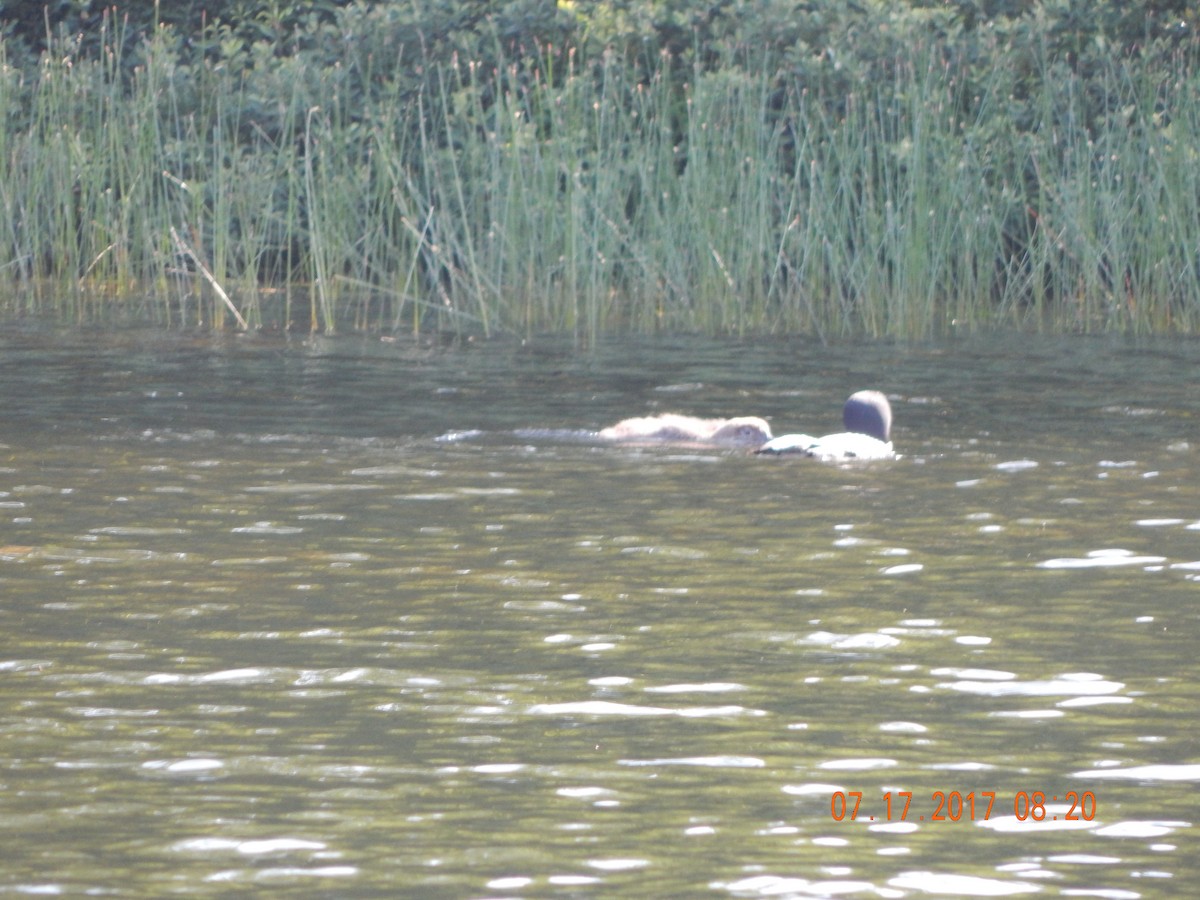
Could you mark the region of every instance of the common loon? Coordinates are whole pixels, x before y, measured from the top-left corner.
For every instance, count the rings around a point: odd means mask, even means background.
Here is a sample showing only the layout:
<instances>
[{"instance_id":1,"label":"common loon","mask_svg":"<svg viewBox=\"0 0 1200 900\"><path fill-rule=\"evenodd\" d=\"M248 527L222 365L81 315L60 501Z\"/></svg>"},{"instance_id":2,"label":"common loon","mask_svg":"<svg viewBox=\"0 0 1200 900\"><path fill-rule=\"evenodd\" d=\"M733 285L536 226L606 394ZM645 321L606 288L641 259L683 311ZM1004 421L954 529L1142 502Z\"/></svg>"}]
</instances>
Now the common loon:
<instances>
[{"instance_id":1,"label":"common loon","mask_svg":"<svg viewBox=\"0 0 1200 900\"><path fill-rule=\"evenodd\" d=\"M889 459L895 456L890 437L892 411L886 396L879 391L865 390L854 393L846 402L843 409L844 432L818 437L802 434L783 435L765 442L755 452L761 454L799 454L827 461L870 460Z\"/></svg>"},{"instance_id":2,"label":"common loon","mask_svg":"<svg viewBox=\"0 0 1200 900\"><path fill-rule=\"evenodd\" d=\"M657 441L675 443L699 443L758 448L771 440L770 425L759 417L741 417L726 419L705 419L670 413L655 416L628 418L598 432L598 436L605 439L633 442L643 441L648 442Z\"/></svg>"}]
</instances>

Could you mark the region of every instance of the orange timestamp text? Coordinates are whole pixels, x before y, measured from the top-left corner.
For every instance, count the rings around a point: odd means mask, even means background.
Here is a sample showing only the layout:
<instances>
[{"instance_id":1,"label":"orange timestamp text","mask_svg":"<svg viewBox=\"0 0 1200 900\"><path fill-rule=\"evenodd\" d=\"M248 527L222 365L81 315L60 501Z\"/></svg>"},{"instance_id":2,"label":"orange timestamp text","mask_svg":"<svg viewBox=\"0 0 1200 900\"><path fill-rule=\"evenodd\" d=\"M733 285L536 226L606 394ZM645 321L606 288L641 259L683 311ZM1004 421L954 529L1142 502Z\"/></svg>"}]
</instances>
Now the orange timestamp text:
<instances>
[{"instance_id":1,"label":"orange timestamp text","mask_svg":"<svg viewBox=\"0 0 1200 900\"><path fill-rule=\"evenodd\" d=\"M1006 801L997 809L997 793L993 791L939 791L931 792L928 808L913 808L913 791L887 791L882 794L883 807L874 814L862 808L863 791L836 791L832 794L830 808L832 818L839 822L846 820L886 821L987 821L995 812L998 816L1005 814ZM1067 791L1061 797L1040 791L1019 791L1012 795L1011 813L1018 821L1093 821L1096 814L1096 797L1093 791ZM1065 811L1060 808L1059 803L1067 807ZM1056 804L1052 810L1048 804Z\"/></svg>"}]
</instances>

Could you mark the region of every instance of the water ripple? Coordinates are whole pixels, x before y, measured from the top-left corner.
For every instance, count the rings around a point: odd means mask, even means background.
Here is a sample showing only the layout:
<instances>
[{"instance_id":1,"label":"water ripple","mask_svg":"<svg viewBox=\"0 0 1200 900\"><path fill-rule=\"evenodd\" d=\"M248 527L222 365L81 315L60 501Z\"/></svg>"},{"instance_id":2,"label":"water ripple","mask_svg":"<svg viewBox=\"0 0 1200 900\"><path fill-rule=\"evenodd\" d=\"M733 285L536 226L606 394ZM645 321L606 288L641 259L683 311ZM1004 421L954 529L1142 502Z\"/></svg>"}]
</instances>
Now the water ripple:
<instances>
[{"instance_id":1,"label":"water ripple","mask_svg":"<svg viewBox=\"0 0 1200 900\"><path fill-rule=\"evenodd\" d=\"M1017 459L994 464L993 468L1000 471L1012 473L1032 470L1037 468L1039 464L1037 461L1029 459Z\"/></svg>"},{"instance_id":2,"label":"water ripple","mask_svg":"<svg viewBox=\"0 0 1200 900\"><path fill-rule=\"evenodd\" d=\"M1200 764L1156 764L1122 768L1097 768L1071 773L1075 777L1095 779L1125 779L1143 781L1200 781Z\"/></svg>"},{"instance_id":3,"label":"water ripple","mask_svg":"<svg viewBox=\"0 0 1200 900\"><path fill-rule=\"evenodd\" d=\"M808 635L804 640L809 643L825 646L840 650L876 650L892 648L900 644L900 640L889 635L870 632L850 635L827 632L815 632Z\"/></svg>"},{"instance_id":4,"label":"water ripple","mask_svg":"<svg viewBox=\"0 0 1200 900\"><path fill-rule=\"evenodd\" d=\"M764 760L756 757L734 756L706 756L698 757L640 759L626 759L618 760L618 765L633 766L692 766L722 768L763 768L766 764Z\"/></svg>"},{"instance_id":5,"label":"water ripple","mask_svg":"<svg viewBox=\"0 0 1200 900\"><path fill-rule=\"evenodd\" d=\"M1095 833L1099 836L1108 837L1145 839L1163 837L1181 829L1192 827L1193 823L1184 821L1160 820L1131 820L1099 828Z\"/></svg>"},{"instance_id":6,"label":"water ripple","mask_svg":"<svg viewBox=\"0 0 1200 900\"><path fill-rule=\"evenodd\" d=\"M1022 881L1010 881L955 874L926 871L915 871L902 874L888 881L889 886L901 889L920 891L931 894L982 897L999 897L1027 893L1041 892L1043 888L1039 885Z\"/></svg>"},{"instance_id":7,"label":"water ripple","mask_svg":"<svg viewBox=\"0 0 1200 900\"><path fill-rule=\"evenodd\" d=\"M171 845L171 849L180 852L194 852L207 853L223 851L231 851L243 855L256 855L273 854L301 850L324 850L328 846L322 842L291 837L244 840L216 837L203 837L180 840Z\"/></svg>"},{"instance_id":8,"label":"water ripple","mask_svg":"<svg viewBox=\"0 0 1200 900\"><path fill-rule=\"evenodd\" d=\"M1020 818L1013 816L993 816L977 823L981 827L1000 833L1027 833L1033 831L1065 831L1098 829L1102 823L1079 818L1067 819L1066 815L1071 814L1078 815L1078 810L1067 804L1046 803L1044 807L1045 811L1045 818L1039 821L1027 816Z\"/></svg>"},{"instance_id":9,"label":"water ripple","mask_svg":"<svg viewBox=\"0 0 1200 900\"><path fill-rule=\"evenodd\" d=\"M634 717L675 716L686 718L727 717L744 715L757 716L767 715L764 711L734 705L711 707L692 707L677 709L594 700L572 702L535 704L529 708L529 713L537 715L575 716L625 716Z\"/></svg>"},{"instance_id":10,"label":"water ripple","mask_svg":"<svg viewBox=\"0 0 1200 900\"><path fill-rule=\"evenodd\" d=\"M1048 569L1072 569L1156 565L1166 561L1166 557L1145 555L1137 555L1125 549L1114 548L1091 551L1083 558L1055 558L1038 563L1036 567Z\"/></svg>"},{"instance_id":11,"label":"water ripple","mask_svg":"<svg viewBox=\"0 0 1200 900\"><path fill-rule=\"evenodd\" d=\"M1123 683L1105 680L1101 676L1089 673L1069 673L1047 680L1014 680L1010 681L961 679L956 681L938 683L936 687L974 694L997 697L1006 696L1022 696L1039 697L1064 695L1069 697L1104 695L1116 693L1125 687Z\"/></svg>"},{"instance_id":12,"label":"water ripple","mask_svg":"<svg viewBox=\"0 0 1200 900\"><path fill-rule=\"evenodd\" d=\"M817 768L825 770L850 771L864 771L891 768L898 765L898 760L887 758L847 758L820 763Z\"/></svg>"},{"instance_id":13,"label":"water ripple","mask_svg":"<svg viewBox=\"0 0 1200 900\"><path fill-rule=\"evenodd\" d=\"M746 690L746 686L738 683L722 682L713 682L709 683L699 683L695 684L689 683L658 686L652 686L645 689L647 693L712 693L741 691Z\"/></svg>"},{"instance_id":14,"label":"water ripple","mask_svg":"<svg viewBox=\"0 0 1200 900\"><path fill-rule=\"evenodd\" d=\"M875 889L871 883L862 881L839 881L835 880L813 881L798 877L762 874L755 875L730 882L715 882L710 886L717 889L723 888L733 894L769 897L790 897L794 898L815 897L832 897L845 894L872 893Z\"/></svg>"}]
</instances>

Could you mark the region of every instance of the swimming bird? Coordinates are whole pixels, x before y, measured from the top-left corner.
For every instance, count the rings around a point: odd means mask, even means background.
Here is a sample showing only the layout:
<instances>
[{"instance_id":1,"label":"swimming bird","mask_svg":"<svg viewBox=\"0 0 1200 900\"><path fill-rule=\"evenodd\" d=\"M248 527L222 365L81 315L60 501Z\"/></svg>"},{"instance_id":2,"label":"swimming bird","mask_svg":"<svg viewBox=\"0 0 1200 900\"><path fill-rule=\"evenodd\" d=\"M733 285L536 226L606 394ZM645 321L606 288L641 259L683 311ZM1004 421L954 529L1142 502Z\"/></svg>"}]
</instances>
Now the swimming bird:
<instances>
[{"instance_id":1,"label":"swimming bird","mask_svg":"<svg viewBox=\"0 0 1200 900\"><path fill-rule=\"evenodd\" d=\"M857 392L846 401L843 410L845 432L816 437L804 434L783 435L767 441L754 452L761 454L800 454L826 461L872 460L893 458L895 454L890 438L892 412L886 396L878 391L866 390Z\"/></svg>"},{"instance_id":2,"label":"swimming bird","mask_svg":"<svg viewBox=\"0 0 1200 900\"><path fill-rule=\"evenodd\" d=\"M757 417L740 417L725 419L705 419L671 413L653 416L625 419L598 432L598 436L605 439L632 442L702 443L727 446L758 447L771 440L771 429L766 421Z\"/></svg>"}]
</instances>

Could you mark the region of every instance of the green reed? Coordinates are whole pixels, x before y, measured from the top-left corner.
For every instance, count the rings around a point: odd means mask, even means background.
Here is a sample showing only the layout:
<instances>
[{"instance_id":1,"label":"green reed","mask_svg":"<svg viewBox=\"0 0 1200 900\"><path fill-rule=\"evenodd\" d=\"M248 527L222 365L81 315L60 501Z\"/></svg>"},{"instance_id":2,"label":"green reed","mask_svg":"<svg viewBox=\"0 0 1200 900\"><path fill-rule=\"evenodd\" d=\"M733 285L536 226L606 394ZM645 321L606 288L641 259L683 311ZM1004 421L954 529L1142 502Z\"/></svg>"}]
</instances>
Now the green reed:
<instances>
[{"instance_id":1,"label":"green reed","mask_svg":"<svg viewBox=\"0 0 1200 900\"><path fill-rule=\"evenodd\" d=\"M1051 314L1055 327L1124 329L1136 331L1193 330L1197 326L1200 223L1197 214L1200 120L1194 103L1180 103L1177 92L1196 88L1174 77L1156 84L1131 80L1126 73L1115 73L1105 86L1112 108L1105 128L1090 132L1060 119L1060 128L1032 151L1029 159L1040 175L1041 201L1031 254L1050 294L1059 299ZM1069 82L1058 102L1070 104Z\"/></svg>"},{"instance_id":2,"label":"green reed","mask_svg":"<svg viewBox=\"0 0 1200 900\"><path fill-rule=\"evenodd\" d=\"M844 95L768 64L681 72L666 55L641 66L612 52L590 60L541 48L542 60L508 59L489 71L467 59L428 63L430 76L419 90L400 77L410 61L377 59L320 73L267 47L243 67L180 63L175 40L165 29L148 38L131 68L116 49L98 59L82 59L66 44L54 48L33 73L0 65L0 295L7 310L76 320L124 316L175 325L229 326L231 303L250 326L575 334L581 340L614 330L920 337L996 326L1069 330L1193 331L1200 326L1200 94L1189 66L1152 74L1115 63L1099 84L1106 116L1087 118L1083 83L1047 59L1032 123L1008 114L1018 86L1004 64L973 78L945 64L934 47L912 47L887 78Z\"/></svg>"}]
</instances>

